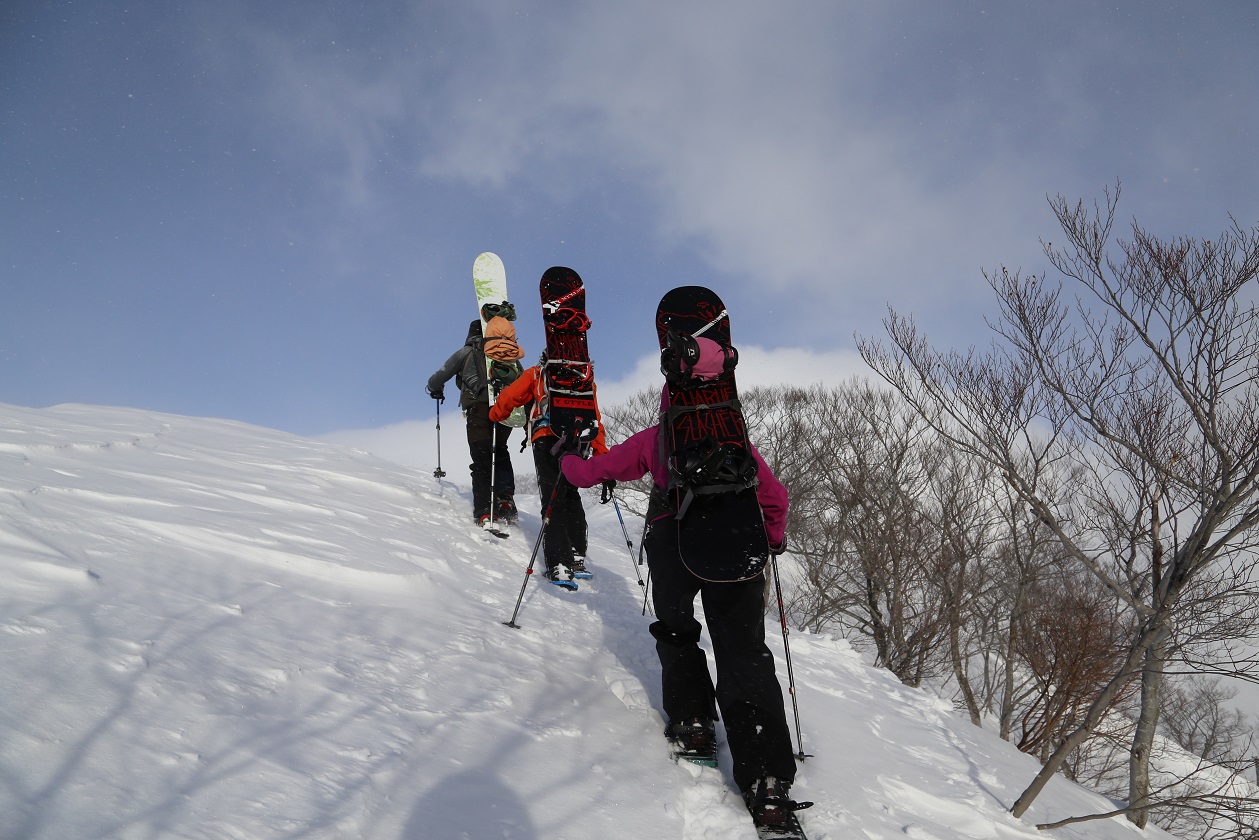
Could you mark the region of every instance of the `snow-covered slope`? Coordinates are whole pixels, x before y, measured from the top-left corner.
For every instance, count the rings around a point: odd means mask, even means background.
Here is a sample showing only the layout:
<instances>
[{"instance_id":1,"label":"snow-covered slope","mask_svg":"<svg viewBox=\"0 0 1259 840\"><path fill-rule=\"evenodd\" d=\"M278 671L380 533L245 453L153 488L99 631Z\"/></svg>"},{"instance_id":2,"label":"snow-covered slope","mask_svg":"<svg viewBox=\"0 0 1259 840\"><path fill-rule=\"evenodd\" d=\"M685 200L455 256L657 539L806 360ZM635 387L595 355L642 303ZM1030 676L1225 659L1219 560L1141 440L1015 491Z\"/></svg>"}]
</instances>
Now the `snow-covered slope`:
<instances>
[{"instance_id":1,"label":"snow-covered slope","mask_svg":"<svg viewBox=\"0 0 1259 840\"><path fill-rule=\"evenodd\" d=\"M516 601L539 520L525 512L520 533L501 542L467 525L468 498L460 487L344 447L228 422L86 406L36 410L0 405L0 837L9 840L93 838L542 839L750 838L754 835L725 767L708 771L670 763L660 731L658 672L636 575L613 511L591 502L593 581L573 595L531 580L515 630L504 626ZM1036 770L1032 760L955 716L944 704L865 666L843 642L794 633L792 643L806 751L816 756L801 766L796 794L819 803L801 817L814 840L861 838L1035 838L1043 835L1005 810ZM1034 822L1107 808L1100 797L1057 779L1029 815ZM1062 838L1126 838L1141 834L1119 819L1057 830ZM522 511L536 511L537 499L522 499ZM771 620L771 638L781 654L781 638Z\"/></svg>"}]
</instances>

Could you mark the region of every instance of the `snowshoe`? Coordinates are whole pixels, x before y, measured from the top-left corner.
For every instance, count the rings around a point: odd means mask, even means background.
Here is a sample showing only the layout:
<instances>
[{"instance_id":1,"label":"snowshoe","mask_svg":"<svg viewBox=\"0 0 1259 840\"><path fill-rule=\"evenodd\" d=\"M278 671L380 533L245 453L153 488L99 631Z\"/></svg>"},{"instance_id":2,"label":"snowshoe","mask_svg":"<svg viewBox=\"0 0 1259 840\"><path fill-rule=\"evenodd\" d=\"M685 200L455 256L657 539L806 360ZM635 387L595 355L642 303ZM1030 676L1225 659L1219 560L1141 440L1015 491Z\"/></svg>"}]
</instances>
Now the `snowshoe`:
<instances>
[{"instance_id":1,"label":"snowshoe","mask_svg":"<svg viewBox=\"0 0 1259 840\"><path fill-rule=\"evenodd\" d=\"M500 527L502 521L496 521L491 518L490 514L486 513L475 517L477 525L484 531L496 537L503 538L510 536Z\"/></svg>"},{"instance_id":2,"label":"snowshoe","mask_svg":"<svg viewBox=\"0 0 1259 840\"><path fill-rule=\"evenodd\" d=\"M665 734L671 744L671 754L675 761L685 761L704 766L717 767L717 747L715 726L712 720L696 718L679 721L672 722L666 727Z\"/></svg>"},{"instance_id":3,"label":"snowshoe","mask_svg":"<svg viewBox=\"0 0 1259 840\"><path fill-rule=\"evenodd\" d=\"M513 497L509 495L502 496L498 503L497 520L503 524L512 525L516 524L518 520L518 512Z\"/></svg>"},{"instance_id":4,"label":"snowshoe","mask_svg":"<svg viewBox=\"0 0 1259 840\"><path fill-rule=\"evenodd\" d=\"M794 812L813 806L811 802L794 802L789 797L789 784L772 777L763 777L742 793L760 838L776 838L780 840L808 840Z\"/></svg>"},{"instance_id":5,"label":"snowshoe","mask_svg":"<svg viewBox=\"0 0 1259 840\"><path fill-rule=\"evenodd\" d=\"M573 574L567 567L562 564L558 564L547 568L544 574L545 578L550 582L555 585L570 591L576 591L579 587L573 579Z\"/></svg>"},{"instance_id":6,"label":"snowshoe","mask_svg":"<svg viewBox=\"0 0 1259 840\"><path fill-rule=\"evenodd\" d=\"M593 573L587 569L584 556L575 555L570 567L573 577L577 579L593 579Z\"/></svg>"}]
</instances>

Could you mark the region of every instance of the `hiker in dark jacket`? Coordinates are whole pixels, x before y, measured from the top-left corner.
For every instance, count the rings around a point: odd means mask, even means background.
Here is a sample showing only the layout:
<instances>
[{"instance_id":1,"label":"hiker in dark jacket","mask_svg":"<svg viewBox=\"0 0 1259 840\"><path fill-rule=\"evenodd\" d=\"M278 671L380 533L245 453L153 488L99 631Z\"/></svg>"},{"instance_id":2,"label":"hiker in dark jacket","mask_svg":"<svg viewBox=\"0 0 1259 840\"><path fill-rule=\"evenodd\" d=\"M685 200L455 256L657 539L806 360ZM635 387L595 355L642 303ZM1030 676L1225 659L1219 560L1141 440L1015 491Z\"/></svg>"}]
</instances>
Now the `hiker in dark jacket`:
<instances>
[{"instance_id":1,"label":"hiker in dark jacket","mask_svg":"<svg viewBox=\"0 0 1259 840\"><path fill-rule=\"evenodd\" d=\"M512 428L501 423L492 423L489 419L490 400L488 395L486 354L483 349L482 327L479 319L471 322L465 342L428 380L426 390L429 396L439 401L444 401L444 386L453 376L460 391L459 405L466 419L467 437L472 462L470 466L473 495L473 517L477 524L484 526L491 520L491 504L495 505L492 519L513 522L516 518L514 471L507 444ZM503 344L515 345L514 330L504 318L496 317L490 321L489 331L493 339ZM509 346L500 354L519 359L523 352L513 356ZM510 331L510 338L496 333ZM520 364L512 362L518 370Z\"/></svg>"}]
</instances>

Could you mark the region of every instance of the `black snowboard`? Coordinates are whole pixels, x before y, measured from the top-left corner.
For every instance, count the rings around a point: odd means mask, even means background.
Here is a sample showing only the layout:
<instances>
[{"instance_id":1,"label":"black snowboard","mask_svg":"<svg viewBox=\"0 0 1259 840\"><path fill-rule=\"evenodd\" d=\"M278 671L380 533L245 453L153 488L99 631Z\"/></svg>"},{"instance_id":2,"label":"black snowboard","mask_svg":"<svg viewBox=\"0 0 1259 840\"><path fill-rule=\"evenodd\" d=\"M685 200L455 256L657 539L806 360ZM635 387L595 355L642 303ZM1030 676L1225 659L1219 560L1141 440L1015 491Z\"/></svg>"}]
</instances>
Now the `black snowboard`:
<instances>
[{"instance_id":1,"label":"black snowboard","mask_svg":"<svg viewBox=\"0 0 1259 840\"><path fill-rule=\"evenodd\" d=\"M729 315L719 296L703 286L683 286L666 293L658 306L656 324L670 404L660 419L669 459L670 497L677 519L679 553L686 567L699 578L712 581L737 581L756 577L770 558L762 511L756 495L755 467L734 377L735 354L731 344ZM718 343L726 351L725 371L714 380L701 382L679 374L679 362L694 345L687 339L701 335Z\"/></svg>"},{"instance_id":2,"label":"black snowboard","mask_svg":"<svg viewBox=\"0 0 1259 840\"><path fill-rule=\"evenodd\" d=\"M593 368L588 352L587 337L590 321L585 311L585 292L583 282L577 273L569 268L557 266L548 269L541 278L540 291L546 339L546 350L543 369L549 399L548 422L558 437L568 434L577 426L597 421Z\"/></svg>"}]
</instances>

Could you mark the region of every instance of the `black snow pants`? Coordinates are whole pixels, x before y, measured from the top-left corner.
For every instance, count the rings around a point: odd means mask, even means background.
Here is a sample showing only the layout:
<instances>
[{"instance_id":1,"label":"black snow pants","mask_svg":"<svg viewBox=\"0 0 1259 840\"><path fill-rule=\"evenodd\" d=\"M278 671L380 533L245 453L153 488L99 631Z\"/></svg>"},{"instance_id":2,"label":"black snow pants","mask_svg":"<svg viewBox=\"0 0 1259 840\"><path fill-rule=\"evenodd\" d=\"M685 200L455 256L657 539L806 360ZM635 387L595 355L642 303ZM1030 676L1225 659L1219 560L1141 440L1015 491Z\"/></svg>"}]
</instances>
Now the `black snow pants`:
<instances>
[{"instance_id":1,"label":"black snow pants","mask_svg":"<svg viewBox=\"0 0 1259 840\"><path fill-rule=\"evenodd\" d=\"M555 491L556 484L559 479L559 469L558 458L550 453L556 442L555 436L547 435L533 442L533 452L543 516L553 491L556 495L550 519L543 534L543 554L547 569L561 563L570 564L574 555L586 556L588 547L587 523L579 490L567 481L561 482L559 489Z\"/></svg>"},{"instance_id":2,"label":"black snow pants","mask_svg":"<svg viewBox=\"0 0 1259 840\"><path fill-rule=\"evenodd\" d=\"M467 439L472 462L470 469L472 482L474 518L491 513L491 495L497 496L499 500L512 497L515 490L514 471L507 443L512 430L509 426L490 422L488 415L489 407L486 401L478 401L466 410Z\"/></svg>"},{"instance_id":3,"label":"black snow pants","mask_svg":"<svg viewBox=\"0 0 1259 840\"><path fill-rule=\"evenodd\" d=\"M748 581L719 583L704 581L689 573L677 552L677 522L668 516L653 521L645 542L651 576L653 604L657 619L650 627L661 663L664 712L670 721L692 718L715 718L714 699L724 721L736 785L743 791L763 776L773 776L788 782L795 780L795 762L781 688L775 673L774 657L765 642L765 578L763 573ZM704 651L698 645L702 628L693 611L697 593L701 598L716 665L717 680L714 688Z\"/></svg>"}]
</instances>

